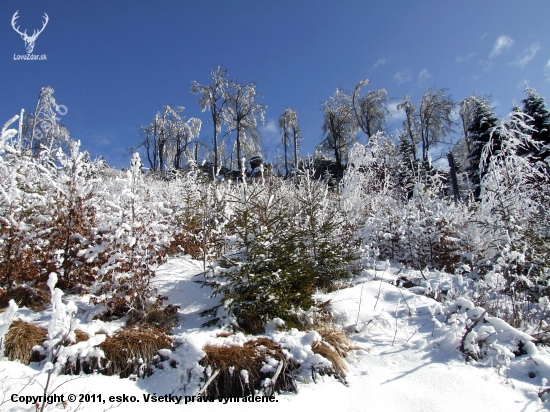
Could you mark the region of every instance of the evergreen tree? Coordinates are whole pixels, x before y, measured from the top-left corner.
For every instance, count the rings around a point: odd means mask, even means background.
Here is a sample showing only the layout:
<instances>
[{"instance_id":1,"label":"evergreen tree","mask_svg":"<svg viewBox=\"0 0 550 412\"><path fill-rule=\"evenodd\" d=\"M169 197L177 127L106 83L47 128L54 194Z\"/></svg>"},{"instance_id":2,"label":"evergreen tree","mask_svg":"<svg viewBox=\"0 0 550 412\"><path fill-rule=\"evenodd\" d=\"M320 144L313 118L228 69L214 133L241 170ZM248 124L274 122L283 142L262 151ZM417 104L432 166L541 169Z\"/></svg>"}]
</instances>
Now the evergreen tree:
<instances>
[{"instance_id":1,"label":"evergreen tree","mask_svg":"<svg viewBox=\"0 0 550 412\"><path fill-rule=\"evenodd\" d=\"M306 173L300 178L295 195L299 205L299 211L295 219L302 231L301 245L307 258L313 266L315 271L315 286L325 290L329 289L334 283L350 277L358 272L353 267L358 258L353 243L353 237L354 231L342 212L330 198L327 184L314 180L311 174Z\"/></svg>"},{"instance_id":2,"label":"evergreen tree","mask_svg":"<svg viewBox=\"0 0 550 412\"><path fill-rule=\"evenodd\" d=\"M543 146L537 156L544 162L550 154L550 110L547 109L545 99L536 93L535 89L528 87L525 91L527 97L522 101L523 105L523 112L530 117L526 119L527 125L533 128L533 131L530 133L534 141L542 144Z\"/></svg>"},{"instance_id":3,"label":"evergreen tree","mask_svg":"<svg viewBox=\"0 0 550 412\"><path fill-rule=\"evenodd\" d=\"M480 199L481 188L480 183L486 172L486 164L489 163L491 154L496 153L500 148L500 141L499 134L496 128L498 121L487 101L476 97L472 97L475 107L473 116L467 130L471 141L471 150L468 157L469 165L466 170L467 171L473 193L476 200ZM484 148L490 141L493 145L488 152L488 156L484 166L482 163L482 153Z\"/></svg>"},{"instance_id":4,"label":"evergreen tree","mask_svg":"<svg viewBox=\"0 0 550 412\"><path fill-rule=\"evenodd\" d=\"M316 280L314 262L305 256L301 231L293 225L293 210L287 199L281 196L281 190L275 187L250 186L242 185L236 194L230 197L229 202L234 205L231 235L226 238L228 247L231 251L218 259L210 269L206 271L204 284L213 288L213 297L222 295L220 304L211 309L204 311L201 315L215 315L204 327L227 322L250 333L262 332L266 322L276 317L281 318L291 324L297 310L308 310L314 303L312 297Z\"/></svg>"},{"instance_id":5,"label":"evergreen tree","mask_svg":"<svg viewBox=\"0 0 550 412\"><path fill-rule=\"evenodd\" d=\"M416 148L412 143L406 131L399 136L399 154L400 158L399 169L399 176L400 186L407 198L411 198L415 180L415 171L418 160L416 160Z\"/></svg>"}]
</instances>

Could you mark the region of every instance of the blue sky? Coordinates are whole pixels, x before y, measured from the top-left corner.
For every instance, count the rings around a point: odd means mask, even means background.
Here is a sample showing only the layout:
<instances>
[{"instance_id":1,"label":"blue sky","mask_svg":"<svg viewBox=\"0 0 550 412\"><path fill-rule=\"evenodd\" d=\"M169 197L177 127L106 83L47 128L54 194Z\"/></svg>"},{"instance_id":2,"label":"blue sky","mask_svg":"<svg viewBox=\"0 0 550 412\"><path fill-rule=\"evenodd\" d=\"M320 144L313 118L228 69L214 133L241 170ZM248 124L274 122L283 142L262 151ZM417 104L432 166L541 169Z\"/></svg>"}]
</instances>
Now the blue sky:
<instances>
[{"instance_id":1,"label":"blue sky","mask_svg":"<svg viewBox=\"0 0 550 412\"><path fill-rule=\"evenodd\" d=\"M128 147L137 143L139 126L146 125L165 104L185 106L185 118L198 117L204 121L200 139L210 142L213 129L196 103L197 97L189 92L192 79L206 84L211 68L220 65L228 69L229 77L243 83L254 81L263 97L257 101L267 105L266 126L261 128L264 144L271 158L276 154L280 134L276 126L279 115L288 107L296 108L305 139L302 153L312 152L322 138L321 103L329 98L337 87L351 91L360 80L367 78L372 82L366 89L385 88L395 104L407 93L417 103L427 87L446 88L457 102L475 91L491 93L498 116L506 116L514 101L521 102L526 81L544 97L550 98L550 2L543 0L523 2L500 0L423 1L367 0L332 1L326 0L254 0L65 1L2 0L0 8L0 121L6 121L20 110L33 111L40 88L50 84L55 90L56 102L69 108L62 120L72 134L93 157L103 155L112 166L121 167L129 165ZM14 61L14 54L25 54L24 42L11 26L12 15L19 10L18 24L29 33L41 27L44 11L49 15L49 23L37 39L33 54L47 54L47 61ZM400 113L388 125L400 125Z\"/></svg>"}]
</instances>

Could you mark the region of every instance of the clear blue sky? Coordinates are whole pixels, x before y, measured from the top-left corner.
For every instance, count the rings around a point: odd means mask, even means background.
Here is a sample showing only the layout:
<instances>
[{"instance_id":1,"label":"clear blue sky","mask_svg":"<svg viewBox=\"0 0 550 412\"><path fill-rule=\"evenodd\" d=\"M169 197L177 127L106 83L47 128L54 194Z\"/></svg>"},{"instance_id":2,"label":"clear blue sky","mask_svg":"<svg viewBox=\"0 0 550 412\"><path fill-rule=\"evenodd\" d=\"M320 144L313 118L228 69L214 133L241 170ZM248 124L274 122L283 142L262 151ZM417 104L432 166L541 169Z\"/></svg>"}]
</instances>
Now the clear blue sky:
<instances>
[{"instance_id":1,"label":"clear blue sky","mask_svg":"<svg viewBox=\"0 0 550 412\"><path fill-rule=\"evenodd\" d=\"M65 105L69 112L61 120L92 156L103 155L112 166L127 167L130 159L127 148L140 140L137 134L140 125L146 125L165 104L183 105L185 117L199 117L204 121L200 138L210 141L212 130L196 103L197 97L189 92L192 79L204 84L212 67L221 65L228 69L230 77L242 83L256 82L258 92L265 96L258 101L267 105L267 126L261 129L270 158L277 154L279 134L275 124L286 107L297 109L305 140L302 153L312 152L322 138L320 105L339 87L351 92L359 80L370 78L372 88L385 88L390 97L399 99L408 93L416 103L428 87L446 88L457 101L476 91L492 94L497 114L502 117L509 112L513 100L521 102L526 81L543 96L550 99L550 2L546 0L515 1L501 0L419 1L375 0L332 1L326 0L210 0L108 1L100 0L44 1L2 0L0 7L0 120L4 122L20 110L33 111L40 88L50 84L54 89L57 103ZM47 54L47 61L14 61L13 54L25 54L24 42L11 26L11 18L19 10L18 24L29 33L41 27L43 12L49 14L49 23L37 39L33 54ZM398 113L391 124L400 124Z\"/></svg>"}]
</instances>

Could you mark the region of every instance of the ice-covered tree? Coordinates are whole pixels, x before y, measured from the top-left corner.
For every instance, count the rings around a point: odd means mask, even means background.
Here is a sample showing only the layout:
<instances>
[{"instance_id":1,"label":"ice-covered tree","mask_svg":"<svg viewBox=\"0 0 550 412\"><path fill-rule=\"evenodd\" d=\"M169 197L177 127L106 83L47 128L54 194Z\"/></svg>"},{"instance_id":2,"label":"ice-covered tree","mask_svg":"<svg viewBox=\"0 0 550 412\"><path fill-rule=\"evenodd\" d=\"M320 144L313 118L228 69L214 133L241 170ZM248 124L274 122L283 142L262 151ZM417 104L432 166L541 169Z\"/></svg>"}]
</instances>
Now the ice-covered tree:
<instances>
[{"instance_id":1,"label":"ice-covered tree","mask_svg":"<svg viewBox=\"0 0 550 412\"><path fill-rule=\"evenodd\" d=\"M297 116L297 112L291 108L287 108L279 118L278 124L282 133L281 140L284 150L285 176L289 174L288 159L287 152L288 152L290 145L292 145L294 156L294 169L297 170L298 158L298 149L301 138L301 132L298 123Z\"/></svg>"},{"instance_id":2,"label":"ice-covered tree","mask_svg":"<svg viewBox=\"0 0 550 412\"><path fill-rule=\"evenodd\" d=\"M542 145L531 137L533 130L521 116L511 116L509 120L500 123L490 137L491 141L483 147L480 167L484 172L481 181L481 201L476 218L487 236L489 248L490 269L487 277L504 279L506 287L514 300L521 295L536 299L548 292L548 281L550 274L550 261L548 257L548 249L550 245L550 196L550 183L547 175L530 159L533 155L525 150L530 147L540 148ZM496 146L500 147L497 152L492 149Z\"/></svg>"},{"instance_id":3,"label":"ice-covered tree","mask_svg":"<svg viewBox=\"0 0 550 412\"><path fill-rule=\"evenodd\" d=\"M229 90L230 82L227 77L227 70L219 66L215 69L212 69L210 75L211 84L202 85L195 81L192 82L191 93L201 95L197 102L203 112L209 110L211 115L211 120L213 127L214 161L215 167L214 174L217 175L221 164L220 157L219 136L221 132L223 124L225 120L225 111L227 107L227 101L229 94Z\"/></svg>"},{"instance_id":4,"label":"ice-covered tree","mask_svg":"<svg viewBox=\"0 0 550 412\"><path fill-rule=\"evenodd\" d=\"M347 155L347 151L355 140L355 133L358 129L357 121L353 110L352 97L340 89L336 89L335 94L322 104L322 109L324 116L324 120L322 128L323 132L326 136L325 140L321 143L321 147L327 151L333 153L336 163L338 176L342 176L343 166Z\"/></svg>"},{"instance_id":5,"label":"ice-covered tree","mask_svg":"<svg viewBox=\"0 0 550 412\"><path fill-rule=\"evenodd\" d=\"M454 122L452 118L455 104L453 100L445 93L446 89L437 90L431 86L424 94L421 100L418 115L418 130L420 135L422 151L422 159L425 163L429 161L429 151L432 146L440 142L446 136L451 133Z\"/></svg>"},{"instance_id":6,"label":"ice-covered tree","mask_svg":"<svg viewBox=\"0 0 550 412\"><path fill-rule=\"evenodd\" d=\"M523 113L527 114L526 124L532 128L530 134L535 142L540 143L539 148L527 148L533 155L533 162L543 161L543 166L550 176L550 163L547 163L550 155L550 110L547 109L545 99L537 94L536 90L528 87L525 91L527 97L522 100L523 106Z\"/></svg>"},{"instance_id":7,"label":"ice-covered tree","mask_svg":"<svg viewBox=\"0 0 550 412\"><path fill-rule=\"evenodd\" d=\"M228 133L236 133L235 142L235 149L237 170L241 168L241 156L242 152L241 147L245 138L249 141L248 147L253 147L259 143L261 137L258 130L258 120L264 123L265 110L267 106L257 103L256 98L261 96L257 94L255 84L251 82L243 85L236 82L231 82L227 98L227 110L224 111L224 119L228 126Z\"/></svg>"},{"instance_id":8,"label":"ice-covered tree","mask_svg":"<svg viewBox=\"0 0 550 412\"><path fill-rule=\"evenodd\" d=\"M26 115L23 131L23 145L32 150L33 155L37 156L41 150L46 149L50 152L57 148L66 146L70 140L70 136L66 127L59 122L60 118L58 116L62 109L56 102L53 96L55 90L50 86L41 88L34 113Z\"/></svg>"},{"instance_id":9,"label":"ice-covered tree","mask_svg":"<svg viewBox=\"0 0 550 412\"><path fill-rule=\"evenodd\" d=\"M386 89L371 90L365 95L361 95L360 92L363 87L369 84L369 80L366 79L358 83L352 95L352 103L357 122L362 131L366 134L368 139L376 133L382 131L386 116L391 114L387 107L388 99Z\"/></svg>"},{"instance_id":10,"label":"ice-covered tree","mask_svg":"<svg viewBox=\"0 0 550 412\"><path fill-rule=\"evenodd\" d=\"M405 113L405 119L403 122L403 133L400 139L402 149L402 153L416 163L417 157L417 145L420 141L419 124L417 118L417 107L413 105L408 95L403 98L401 103L397 107L398 110L403 110Z\"/></svg>"}]
</instances>

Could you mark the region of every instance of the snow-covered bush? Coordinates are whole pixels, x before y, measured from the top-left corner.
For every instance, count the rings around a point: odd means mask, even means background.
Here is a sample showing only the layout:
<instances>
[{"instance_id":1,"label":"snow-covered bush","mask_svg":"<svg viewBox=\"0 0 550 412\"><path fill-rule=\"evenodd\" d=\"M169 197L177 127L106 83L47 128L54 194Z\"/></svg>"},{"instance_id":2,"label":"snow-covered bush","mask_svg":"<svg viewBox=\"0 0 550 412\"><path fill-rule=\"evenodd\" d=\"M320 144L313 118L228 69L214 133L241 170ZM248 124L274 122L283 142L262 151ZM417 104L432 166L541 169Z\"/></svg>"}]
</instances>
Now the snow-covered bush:
<instances>
[{"instance_id":1,"label":"snow-covered bush","mask_svg":"<svg viewBox=\"0 0 550 412\"><path fill-rule=\"evenodd\" d=\"M12 139L18 132L14 129L4 130L18 117L16 116L3 126L0 148L0 248L1 252L0 269L0 285L6 288L8 292L17 283L32 281L45 281L44 275L38 262L43 262L46 258L42 247L45 240L37 230L37 226L44 218L47 202L48 183L50 179L50 170L41 163L40 159L33 158L16 148L16 141Z\"/></svg>"},{"instance_id":2,"label":"snow-covered bush","mask_svg":"<svg viewBox=\"0 0 550 412\"><path fill-rule=\"evenodd\" d=\"M497 128L500 139L500 149L493 154L491 142L484 148L483 155L484 159L490 158L486 173L482 181L481 203L474 218L482 229L485 240L489 247L484 261L479 262L478 273L492 283L493 287L511 297L515 304L525 300L535 301L548 293L548 281L550 277L550 256L547 252L550 248L550 195L550 183L547 176L537 163L532 161L527 148L541 146L524 131L530 130L522 117L515 114L509 122L504 122ZM521 315L514 310L513 318L506 319L515 326L519 326Z\"/></svg>"},{"instance_id":3,"label":"snow-covered bush","mask_svg":"<svg viewBox=\"0 0 550 412\"><path fill-rule=\"evenodd\" d=\"M168 207L173 211L170 216L170 229L174 238L167 253L174 255L180 253L188 254L195 259L203 261L204 268L212 260L221 256L224 251L224 243L222 239L225 234L225 227L228 221L227 210L227 196L233 189L230 181L212 181L205 179L203 175L194 170L179 177L173 181L166 183L159 196L166 199Z\"/></svg>"},{"instance_id":4,"label":"snow-covered bush","mask_svg":"<svg viewBox=\"0 0 550 412\"><path fill-rule=\"evenodd\" d=\"M167 216L172 211L164 207L162 200L154 197L149 184L145 182L141 172L141 162L139 155L135 152L130 168L123 178L117 178L107 182L98 210L99 220L95 244L79 252L90 261L104 257L106 261L98 270L94 289L97 296L92 301L108 305L110 315L120 316L132 311L141 315L160 303L151 282L155 269L166 260L166 251L171 240L168 229Z\"/></svg>"},{"instance_id":5,"label":"snow-covered bush","mask_svg":"<svg viewBox=\"0 0 550 412\"><path fill-rule=\"evenodd\" d=\"M365 247L381 259L390 259L415 268L429 267L453 271L461 261L462 257L478 245L471 243L470 213L467 206L461 203L455 204L450 199L441 197L441 183L434 179L430 186L421 181L417 182L414 188L412 197L408 200L387 196L377 198L377 207L366 220L365 224L359 233Z\"/></svg>"},{"instance_id":6,"label":"snow-covered bush","mask_svg":"<svg viewBox=\"0 0 550 412\"><path fill-rule=\"evenodd\" d=\"M59 286L64 289L76 287L78 289L89 287L95 281L95 271L94 267L99 265L99 261L89 260L82 256L81 251L95 244L96 224L96 212L94 204L95 199L94 193L99 183L94 177L97 173L100 166L97 162L90 161L87 153L79 150L80 142L70 142L70 153L66 154L60 149L55 153L56 161L59 167L52 168L46 199L45 212L36 226L36 230L44 240L42 248L46 260L40 265L43 271L47 273L56 272L59 276Z\"/></svg>"}]
</instances>

